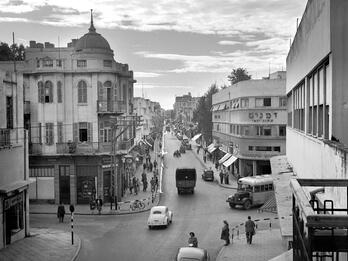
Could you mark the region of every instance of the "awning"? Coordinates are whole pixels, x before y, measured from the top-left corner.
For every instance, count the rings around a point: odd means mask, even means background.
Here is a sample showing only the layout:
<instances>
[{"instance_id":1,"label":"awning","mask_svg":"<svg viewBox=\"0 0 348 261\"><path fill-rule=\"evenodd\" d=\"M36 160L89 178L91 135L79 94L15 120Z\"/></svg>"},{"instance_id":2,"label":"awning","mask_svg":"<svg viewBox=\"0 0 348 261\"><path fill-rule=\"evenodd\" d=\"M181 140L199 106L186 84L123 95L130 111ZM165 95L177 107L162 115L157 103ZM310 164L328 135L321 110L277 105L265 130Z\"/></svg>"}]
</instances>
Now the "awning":
<instances>
[{"instance_id":1,"label":"awning","mask_svg":"<svg viewBox=\"0 0 348 261\"><path fill-rule=\"evenodd\" d=\"M232 156L222 164L226 167L228 167L235 162L238 158L234 156Z\"/></svg>"},{"instance_id":2,"label":"awning","mask_svg":"<svg viewBox=\"0 0 348 261\"><path fill-rule=\"evenodd\" d=\"M214 152L217 148L215 147L210 148L212 149L208 149L209 154L210 153Z\"/></svg>"},{"instance_id":3,"label":"awning","mask_svg":"<svg viewBox=\"0 0 348 261\"><path fill-rule=\"evenodd\" d=\"M231 157L232 155L230 153L226 153L218 162L220 164L221 164Z\"/></svg>"},{"instance_id":4,"label":"awning","mask_svg":"<svg viewBox=\"0 0 348 261\"><path fill-rule=\"evenodd\" d=\"M201 138L199 137L203 134L200 134L202 133L197 134L190 140L195 141L199 138Z\"/></svg>"},{"instance_id":5,"label":"awning","mask_svg":"<svg viewBox=\"0 0 348 261\"><path fill-rule=\"evenodd\" d=\"M17 190L19 192L23 191L31 182L30 180L21 180L12 183L0 186L0 194L6 194L13 191Z\"/></svg>"},{"instance_id":6,"label":"awning","mask_svg":"<svg viewBox=\"0 0 348 261\"><path fill-rule=\"evenodd\" d=\"M141 139L140 142L147 146L152 147L151 144L146 141L147 140Z\"/></svg>"},{"instance_id":7,"label":"awning","mask_svg":"<svg viewBox=\"0 0 348 261\"><path fill-rule=\"evenodd\" d=\"M207 150L210 154L211 153L217 148L215 148L215 144L214 143L210 144L207 148Z\"/></svg>"},{"instance_id":8,"label":"awning","mask_svg":"<svg viewBox=\"0 0 348 261\"><path fill-rule=\"evenodd\" d=\"M277 213L277 205L275 195L273 194L259 209L259 211L269 212L276 213Z\"/></svg>"}]
</instances>

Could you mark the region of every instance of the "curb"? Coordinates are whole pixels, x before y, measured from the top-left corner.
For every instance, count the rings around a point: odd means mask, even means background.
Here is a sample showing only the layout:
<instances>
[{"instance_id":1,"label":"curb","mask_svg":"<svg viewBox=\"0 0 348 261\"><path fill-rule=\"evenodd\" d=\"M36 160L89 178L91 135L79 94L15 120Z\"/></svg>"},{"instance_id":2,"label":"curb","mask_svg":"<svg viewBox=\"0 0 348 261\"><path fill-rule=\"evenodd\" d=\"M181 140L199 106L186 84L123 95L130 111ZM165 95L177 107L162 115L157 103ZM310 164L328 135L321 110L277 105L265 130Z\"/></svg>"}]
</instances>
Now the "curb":
<instances>
[{"instance_id":1,"label":"curb","mask_svg":"<svg viewBox=\"0 0 348 261\"><path fill-rule=\"evenodd\" d=\"M194 155L199 161L203 168L207 168L207 167L200 157L192 150L192 152ZM217 181L216 183L221 187L229 189L232 189L237 190L237 187L233 187L222 184L221 184Z\"/></svg>"},{"instance_id":2,"label":"curb","mask_svg":"<svg viewBox=\"0 0 348 261\"><path fill-rule=\"evenodd\" d=\"M71 261L75 261L77 258L81 249L82 242L81 241L80 237L77 235L76 235L78 239L78 243L79 241L78 246L78 247L76 251L74 256L72 257Z\"/></svg>"}]
</instances>

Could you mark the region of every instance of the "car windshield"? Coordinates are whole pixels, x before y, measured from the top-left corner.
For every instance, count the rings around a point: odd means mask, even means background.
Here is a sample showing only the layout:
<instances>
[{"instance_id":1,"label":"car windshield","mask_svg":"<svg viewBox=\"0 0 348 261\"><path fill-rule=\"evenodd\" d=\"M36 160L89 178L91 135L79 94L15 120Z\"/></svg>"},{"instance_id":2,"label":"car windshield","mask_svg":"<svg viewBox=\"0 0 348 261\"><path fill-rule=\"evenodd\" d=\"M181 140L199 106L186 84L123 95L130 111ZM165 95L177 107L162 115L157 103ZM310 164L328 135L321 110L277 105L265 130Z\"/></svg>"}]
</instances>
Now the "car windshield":
<instances>
[{"instance_id":1,"label":"car windshield","mask_svg":"<svg viewBox=\"0 0 348 261\"><path fill-rule=\"evenodd\" d=\"M163 214L160 210L156 210L151 213L153 214Z\"/></svg>"}]
</instances>

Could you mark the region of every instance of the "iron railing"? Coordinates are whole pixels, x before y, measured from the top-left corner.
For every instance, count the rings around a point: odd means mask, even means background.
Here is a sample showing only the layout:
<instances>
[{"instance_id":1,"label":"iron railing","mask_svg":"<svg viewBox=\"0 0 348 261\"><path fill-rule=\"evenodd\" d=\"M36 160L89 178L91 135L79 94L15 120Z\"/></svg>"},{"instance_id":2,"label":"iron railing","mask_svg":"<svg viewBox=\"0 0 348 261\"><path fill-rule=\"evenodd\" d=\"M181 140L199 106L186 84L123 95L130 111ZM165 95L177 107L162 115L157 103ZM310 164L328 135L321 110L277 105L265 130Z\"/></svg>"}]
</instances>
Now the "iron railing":
<instances>
[{"instance_id":1,"label":"iron railing","mask_svg":"<svg viewBox=\"0 0 348 261\"><path fill-rule=\"evenodd\" d=\"M122 112L126 112L126 103L123 101L112 101L102 100L98 100L97 103L97 112L100 113L107 113Z\"/></svg>"},{"instance_id":2,"label":"iron railing","mask_svg":"<svg viewBox=\"0 0 348 261\"><path fill-rule=\"evenodd\" d=\"M1 149L3 147L9 147L11 145L10 134L10 129L0 129L0 145Z\"/></svg>"}]
</instances>

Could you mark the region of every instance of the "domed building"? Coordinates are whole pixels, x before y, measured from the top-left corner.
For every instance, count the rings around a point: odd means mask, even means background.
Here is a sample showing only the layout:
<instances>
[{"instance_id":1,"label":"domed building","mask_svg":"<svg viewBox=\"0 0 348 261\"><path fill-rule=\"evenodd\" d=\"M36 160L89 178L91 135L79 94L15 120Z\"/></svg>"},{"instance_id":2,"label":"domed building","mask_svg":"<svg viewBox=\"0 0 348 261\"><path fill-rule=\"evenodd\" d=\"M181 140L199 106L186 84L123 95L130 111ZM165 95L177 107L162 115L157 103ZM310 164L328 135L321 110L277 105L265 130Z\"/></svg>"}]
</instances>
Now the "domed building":
<instances>
[{"instance_id":1,"label":"domed building","mask_svg":"<svg viewBox=\"0 0 348 261\"><path fill-rule=\"evenodd\" d=\"M30 167L30 177L33 182L30 186L30 199L35 200L50 200L56 203L75 204L89 203L90 199L101 196L106 202L117 193L120 199L122 189L113 187L113 179L117 178L116 184L122 185L121 169L122 155L126 154L133 144L133 138L132 126L127 129L127 125L135 123L133 113L133 72L129 70L128 65L116 62L114 58L114 53L106 39L95 30L91 12L91 22L87 33L78 39L74 39L65 47L56 47L48 42L43 44L30 41L30 45L26 50L26 60L17 66L24 74L24 82L26 106L25 123L29 131ZM119 166L120 170L115 170L116 177L111 175L113 165ZM110 154L113 146L115 150L112 158ZM116 164L111 163L115 160Z\"/></svg>"}]
</instances>

